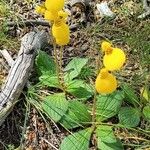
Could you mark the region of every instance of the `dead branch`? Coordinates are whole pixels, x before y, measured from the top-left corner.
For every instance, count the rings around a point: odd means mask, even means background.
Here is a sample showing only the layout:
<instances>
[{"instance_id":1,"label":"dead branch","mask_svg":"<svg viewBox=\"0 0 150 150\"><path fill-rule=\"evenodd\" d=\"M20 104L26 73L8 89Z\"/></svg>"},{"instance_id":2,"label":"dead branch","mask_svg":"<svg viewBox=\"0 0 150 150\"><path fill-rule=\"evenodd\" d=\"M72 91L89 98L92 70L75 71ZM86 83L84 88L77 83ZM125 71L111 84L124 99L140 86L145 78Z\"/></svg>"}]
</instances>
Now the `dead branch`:
<instances>
[{"instance_id":1,"label":"dead branch","mask_svg":"<svg viewBox=\"0 0 150 150\"><path fill-rule=\"evenodd\" d=\"M50 27L50 25L48 21L40 20L25 20L27 21L15 22L9 22L8 21L7 26L12 27L18 27L33 26L40 26L38 25ZM72 24L74 25L70 25L70 30L73 30L79 27L81 25L77 24Z\"/></svg>"},{"instance_id":2,"label":"dead branch","mask_svg":"<svg viewBox=\"0 0 150 150\"><path fill-rule=\"evenodd\" d=\"M0 95L0 125L2 124L5 119L11 111L16 102L17 102L20 95L28 79L29 75L34 63L34 59L38 50L47 45L48 41L47 34L44 32L31 32L27 34L22 38L21 47L18 56L12 65L5 83L2 88Z\"/></svg>"}]
</instances>

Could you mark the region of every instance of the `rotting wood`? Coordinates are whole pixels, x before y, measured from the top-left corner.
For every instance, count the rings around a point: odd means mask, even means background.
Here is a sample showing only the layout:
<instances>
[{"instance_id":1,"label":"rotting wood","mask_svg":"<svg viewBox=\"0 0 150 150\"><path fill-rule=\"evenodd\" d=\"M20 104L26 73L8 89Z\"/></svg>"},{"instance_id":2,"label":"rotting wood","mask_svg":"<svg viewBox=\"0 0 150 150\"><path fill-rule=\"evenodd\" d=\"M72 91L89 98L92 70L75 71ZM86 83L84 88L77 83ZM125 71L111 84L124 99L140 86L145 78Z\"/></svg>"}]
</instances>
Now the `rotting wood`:
<instances>
[{"instance_id":1,"label":"rotting wood","mask_svg":"<svg viewBox=\"0 0 150 150\"><path fill-rule=\"evenodd\" d=\"M33 66L35 57L37 53L37 51L47 45L48 41L48 37L46 33L47 32L42 31L40 32L32 32L28 33L22 38L20 52L19 50L18 56L12 65L5 83L2 88L0 95L0 126L4 121L5 119L11 111L13 107L18 100L23 88L27 81L29 76L29 74Z\"/></svg>"}]
</instances>

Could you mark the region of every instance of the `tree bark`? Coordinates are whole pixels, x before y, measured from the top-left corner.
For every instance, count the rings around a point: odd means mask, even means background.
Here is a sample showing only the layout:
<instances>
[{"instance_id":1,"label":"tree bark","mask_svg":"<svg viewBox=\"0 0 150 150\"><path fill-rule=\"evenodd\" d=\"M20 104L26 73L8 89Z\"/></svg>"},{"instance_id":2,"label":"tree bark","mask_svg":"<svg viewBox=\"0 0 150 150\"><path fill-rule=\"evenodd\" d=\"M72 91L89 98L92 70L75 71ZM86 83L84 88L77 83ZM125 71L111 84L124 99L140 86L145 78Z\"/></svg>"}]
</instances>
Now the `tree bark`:
<instances>
[{"instance_id":1,"label":"tree bark","mask_svg":"<svg viewBox=\"0 0 150 150\"><path fill-rule=\"evenodd\" d=\"M0 95L0 126L4 121L5 119L11 111L16 102L17 102L20 95L28 79L29 75L34 63L34 60L38 50L43 49L41 48L48 44L48 37L46 33L47 32L32 32L28 33L22 38L20 52L19 50L18 56L12 65L8 75L5 83L2 88Z\"/></svg>"}]
</instances>

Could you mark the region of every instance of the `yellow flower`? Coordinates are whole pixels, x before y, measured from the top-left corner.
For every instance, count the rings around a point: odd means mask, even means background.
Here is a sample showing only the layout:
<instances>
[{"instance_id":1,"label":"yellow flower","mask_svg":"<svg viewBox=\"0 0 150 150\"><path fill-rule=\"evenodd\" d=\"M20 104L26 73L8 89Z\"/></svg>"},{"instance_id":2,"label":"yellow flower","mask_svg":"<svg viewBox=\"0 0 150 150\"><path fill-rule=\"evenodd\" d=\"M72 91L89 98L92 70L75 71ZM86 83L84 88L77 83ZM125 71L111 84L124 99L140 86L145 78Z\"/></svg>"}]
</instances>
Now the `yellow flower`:
<instances>
[{"instance_id":1,"label":"yellow flower","mask_svg":"<svg viewBox=\"0 0 150 150\"><path fill-rule=\"evenodd\" d=\"M117 70L121 69L121 68L125 62L126 58L125 53L123 52L124 51L118 48L113 48L109 42L103 42L102 45L102 50L106 52L105 53L103 60L103 63L105 67L106 68L111 71Z\"/></svg>"},{"instance_id":2,"label":"yellow flower","mask_svg":"<svg viewBox=\"0 0 150 150\"><path fill-rule=\"evenodd\" d=\"M69 43L69 37L67 37L63 39L62 38L58 39L57 37L56 42L56 43L61 46L66 45Z\"/></svg>"},{"instance_id":3,"label":"yellow flower","mask_svg":"<svg viewBox=\"0 0 150 150\"><path fill-rule=\"evenodd\" d=\"M35 12L43 15L44 14L46 10L44 6L45 5L39 5L41 6L37 5L35 8Z\"/></svg>"},{"instance_id":4,"label":"yellow flower","mask_svg":"<svg viewBox=\"0 0 150 150\"><path fill-rule=\"evenodd\" d=\"M62 10L58 12L58 15L59 19L64 20L68 17L68 13L64 11L62 11Z\"/></svg>"},{"instance_id":5,"label":"yellow flower","mask_svg":"<svg viewBox=\"0 0 150 150\"><path fill-rule=\"evenodd\" d=\"M46 10L44 14L44 18L47 20L51 21L60 22L60 21L63 22L61 21L66 22L66 17L67 19L68 13L67 12L60 10L62 11L56 12L52 12L48 10Z\"/></svg>"},{"instance_id":6,"label":"yellow flower","mask_svg":"<svg viewBox=\"0 0 150 150\"><path fill-rule=\"evenodd\" d=\"M66 23L62 22L58 22L60 23L54 23L52 27L52 33L55 39L56 39L56 43L59 45L67 45L69 43L70 35L69 27Z\"/></svg>"},{"instance_id":7,"label":"yellow flower","mask_svg":"<svg viewBox=\"0 0 150 150\"><path fill-rule=\"evenodd\" d=\"M106 41L103 41L101 45L102 52L103 50L104 52L111 48L112 44Z\"/></svg>"},{"instance_id":8,"label":"yellow flower","mask_svg":"<svg viewBox=\"0 0 150 150\"><path fill-rule=\"evenodd\" d=\"M44 18L47 20L52 21L56 20L58 17L58 12L53 12L46 10L44 14Z\"/></svg>"},{"instance_id":9,"label":"yellow flower","mask_svg":"<svg viewBox=\"0 0 150 150\"><path fill-rule=\"evenodd\" d=\"M101 94L107 94L111 93L116 90L117 86L117 81L115 77L115 76L108 72L109 71L105 68L104 68L102 69L101 69L99 74L96 79L95 84L96 91Z\"/></svg>"},{"instance_id":10,"label":"yellow flower","mask_svg":"<svg viewBox=\"0 0 150 150\"><path fill-rule=\"evenodd\" d=\"M62 9L64 6L64 0L46 0L45 2L45 6L47 9L48 10L52 12L57 12L61 10L62 10Z\"/></svg>"}]
</instances>

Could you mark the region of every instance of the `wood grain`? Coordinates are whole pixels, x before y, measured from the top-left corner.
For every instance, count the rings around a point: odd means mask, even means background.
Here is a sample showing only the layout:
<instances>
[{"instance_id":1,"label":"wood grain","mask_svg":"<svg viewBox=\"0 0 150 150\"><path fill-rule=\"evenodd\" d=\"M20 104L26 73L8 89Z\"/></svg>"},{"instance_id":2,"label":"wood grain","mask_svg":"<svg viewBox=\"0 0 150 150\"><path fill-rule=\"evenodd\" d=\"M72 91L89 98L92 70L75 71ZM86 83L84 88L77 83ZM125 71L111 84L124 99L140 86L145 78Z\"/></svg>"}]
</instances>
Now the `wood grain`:
<instances>
[{"instance_id":1,"label":"wood grain","mask_svg":"<svg viewBox=\"0 0 150 150\"><path fill-rule=\"evenodd\" d=\"M2 124L5 119L11 111L16 102L17 102L20 95L28 79L29 75L30 72L33 67L35 57L37 53L37 51L46 45L47 45L48 41L48 37L46 33L44 32L32 32L28 33L22 38L20 52L19 50L18 56L12 65L5 83L2 88L0 95L0 125Z\"/></svg>"}]
</instances>

